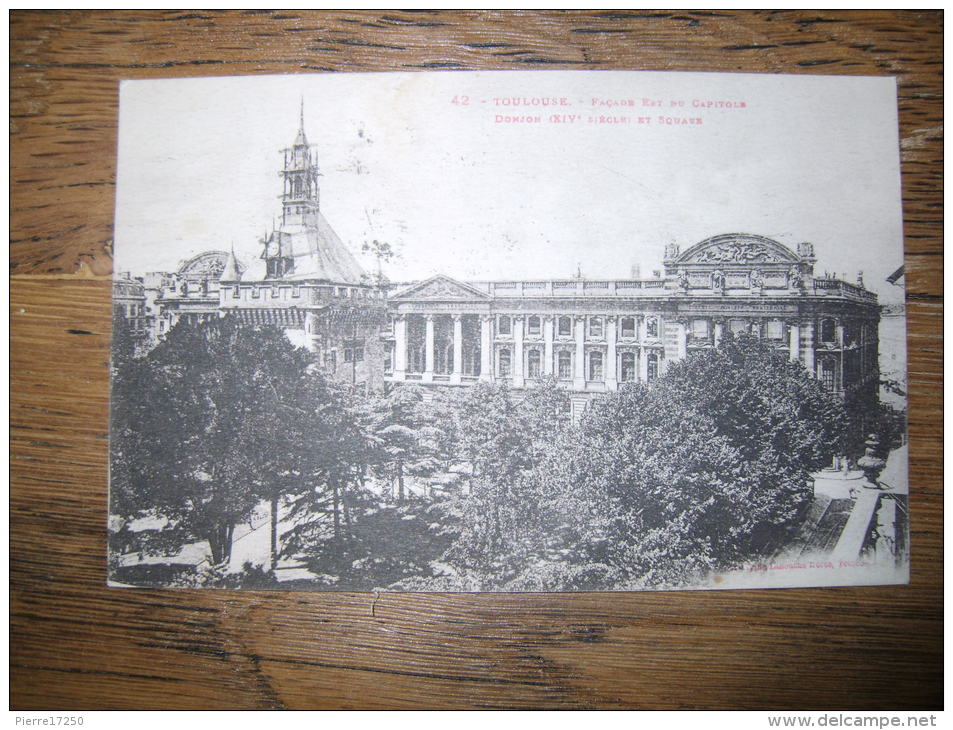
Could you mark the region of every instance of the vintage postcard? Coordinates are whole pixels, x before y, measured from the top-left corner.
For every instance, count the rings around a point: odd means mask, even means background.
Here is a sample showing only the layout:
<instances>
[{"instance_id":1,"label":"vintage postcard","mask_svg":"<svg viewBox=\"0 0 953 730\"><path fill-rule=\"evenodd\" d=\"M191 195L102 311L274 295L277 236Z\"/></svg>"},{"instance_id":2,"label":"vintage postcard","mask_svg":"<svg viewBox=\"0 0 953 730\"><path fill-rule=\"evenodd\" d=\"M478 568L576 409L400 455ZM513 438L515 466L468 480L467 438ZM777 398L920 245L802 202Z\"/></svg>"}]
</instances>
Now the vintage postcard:
<instances>
[{"instance_id":1,"label":"vintage postcard","mask_svg":"<svg viewBox=\"0 0 953 730\"><path fill-rule=\"evenodd\" d=\"M896 88L892 77L568 71L350 74L128 81L121 86L115 247L108 560L110 585L349 591L605 591L812 586L905 583L909 573L904 284Z\"/></svg>"}]
</instances>

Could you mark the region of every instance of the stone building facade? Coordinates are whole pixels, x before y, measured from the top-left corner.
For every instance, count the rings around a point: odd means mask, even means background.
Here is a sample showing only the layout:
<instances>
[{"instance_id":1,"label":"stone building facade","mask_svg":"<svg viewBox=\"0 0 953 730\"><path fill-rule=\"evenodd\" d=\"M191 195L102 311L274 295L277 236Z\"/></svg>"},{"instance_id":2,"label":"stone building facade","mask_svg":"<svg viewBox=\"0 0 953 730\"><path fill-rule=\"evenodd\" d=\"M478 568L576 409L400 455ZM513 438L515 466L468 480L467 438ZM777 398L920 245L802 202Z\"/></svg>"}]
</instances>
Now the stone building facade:
<instances>
[{"instance_id":1,"label":"stone building facade","mask_svg":"<svg viewBox=\"0 0 953 730\"><path fill-rule=\"evenodd\" d=\"M128 324L130 334L135 340L140 340L148 336L154 325L154 316L151 309L147 305L146 289L143 282L126 273L113 282L112 300L113 304L113 316L119 316Z\"/></svg>"},{"instance_id":2,"label":"stone building facade","mask_svg":"<svg viewBox=\"0 0 953 730\"><path fill-rule=\"evenodd\" d=\"M871 386L878 380L878 307L876 296L861 285L814 275L814 246L802 242L796 252L769 238L744 234L726 234L709 238L682 251L675 245L666 248L664 277L608 280L573 279L461 282L442 275L393 291L389 298L390 326L383 336L388 345L384 376L391 382L451 386L479 381L504 382L519 389L550 375L573 393L574 409L582 408L593 395L617 390L622 383L651 381L692 351L716 346L725 332L754 334L773 344L818 377L831 390L842 395L853 388Z\"/></svg>"},{"instance_id":3,"label":"stone building facade","mask_svg":"<svg viewBox=\"0 0 953 730\"><path fill-rule=\"evenodd\" d=\"M519 280L462 282L442 275L388 290L372 280L324 218L320 205L318 158L304 133L303 114L293 145L282 151L280 223L260 238L261 256L241 262L233 251L207 251L183 263L176 272L116 279L115 303L143 335L160 338L178 322L230 315L248 323L281 327L294 344L308 348L332 378L376 389L412 382L429 388L461 386L483 380L523 388L550 375L573 394L574 410L582 409L592 397L618 389L624 383L650 381L664 374L669 365L696 350L715 347L726 332L756 334L799 362L836 394L874 385L878 379L878 302L859 277L856 285L830 276L815 276L813 245L801 242L795 251L767 237L745 234L721 234L681 250L673 244L666 247L662 271L652 278Z\"/></svg>"},{"instance_id":4,"label":"stone building facade","mask_svg":"<svg viewBox=\"0 0 953 730\"><path fill-rule=\"evenodd\" d=\"M382 289L375 285L324 217L320 209L318 158L304 133L302 112L301 124L291 147L282 150L281 221L260 239L261 255L251 261L240 261L233 251L206 251L183 263L175 273L152 272L137 280L155 315L151 336L156 341L180 321L199 322L211 317L234 316L247 324L276 326L283 329L293 344L312 350L327 374L339 381L379 389L383 388L383 344L379 335L386 318L386 296Z\"/></svg>"}]
</instances>

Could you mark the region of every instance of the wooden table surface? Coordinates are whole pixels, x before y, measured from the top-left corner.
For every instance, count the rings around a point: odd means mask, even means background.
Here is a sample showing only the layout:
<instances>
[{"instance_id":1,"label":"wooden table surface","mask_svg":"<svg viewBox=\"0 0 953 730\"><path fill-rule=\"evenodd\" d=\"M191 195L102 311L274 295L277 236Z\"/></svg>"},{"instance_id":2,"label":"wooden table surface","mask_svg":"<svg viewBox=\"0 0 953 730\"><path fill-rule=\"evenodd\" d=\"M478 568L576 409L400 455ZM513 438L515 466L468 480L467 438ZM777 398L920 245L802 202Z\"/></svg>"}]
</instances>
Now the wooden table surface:
<instances>
[{"instance_id":1,"label":"wooden table surface","mask_svg":"<svg viewBox=\"0 0 953 730\"><path fill-rule=\"evenodd\" d=\"M11 12L11 706L16 709L196 708L547 708L928 709L942 705L941 403L942 299L942 12L925 12L316 12L19 12ZM910 586L759 591L556 595L383 595L106 589L105 578L108 349L118 81L125 78L432 69L570 69L576 68L894 75L899 81L909 329L912 579Z\"/></svg>"}]
</instances>

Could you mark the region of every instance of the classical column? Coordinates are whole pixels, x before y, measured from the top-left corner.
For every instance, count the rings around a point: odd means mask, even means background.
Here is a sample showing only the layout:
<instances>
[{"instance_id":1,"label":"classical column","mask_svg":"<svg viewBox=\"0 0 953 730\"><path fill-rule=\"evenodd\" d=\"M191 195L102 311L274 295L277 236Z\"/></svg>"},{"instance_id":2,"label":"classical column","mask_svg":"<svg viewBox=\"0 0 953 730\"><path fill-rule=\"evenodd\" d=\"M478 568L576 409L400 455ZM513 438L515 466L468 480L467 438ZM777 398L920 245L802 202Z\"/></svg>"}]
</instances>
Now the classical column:
<instances>
[{"instance_id":1,"label":"classical column","mask_svg":"<svg viewBox=\"0 0 953 730\"><path fill-rule=\"evenodd\" d=\"M714 328L713 343L715 347L718 347L720 343L723 336L723 329L724 325L722 320L715 320L714 324Z\"/></svg>"},{"instance_id":2,"label":"classical column","mask_svg":"<svg viewBox=\"0 0 953 730\"><path fill-rule=\"evenodd\" d=\"M512 364L512 383L514 387L523 387L524 383L524 319L522 315L517 315L512 318L512 327L514 346L514 350Z\"/></svg>"},{"instance_id":3,"label":"classical column","mask_svg":"<svg viewBox=\"0 0 953 730\"><path fill-rule=\"evenodd\" d=\"M424 370L422 380L426 382L432 382L434 373L435 348L434 315L430 314L425 314L425 357Z\"/></svg>"},{"instance_id":4,"label":"classical column","mask_svg":"<svg viewBox=\"0 0 953 730\"><path fill-rule=\"evenodd\" d=\"M554 352L553 348L554 336L554 315L546 315L543 320L543 331L544 343L543 366L542 373L545 377L554 373Z\"/></svg>"},{"instance_id":5,"label":"classical column","mask_svg":"<svg viewBox=\"0 0 953 730\"><path fill-rule=\"evenodd\" d=\"M406 376L407 364L407 316L401 314L396 316L394 331L395 339L395 348L393 370L393 376L394 380L404 380Z\"/></svg>"},{"instance_id":6,"label":"classical column","mask_svg":"<svg viewBox=\"0 0 953 730\"><path fill-rule=\"evenodd\" d=\"M489 382L493 380L493 348L492 327L493 319L492 315L481 315L481 322L480 379Z\"/></svg>"},{"instance_id":7,"label":"classical column","mask_svg":"<svg viewBox=\"0 0 953 730\"><path fill-rule=\"evenodd\" d=\"M789 323L789 358L791 361L798 362L800 358L800 328L799 324L796 320Z\"/></svg>"},{"instance_id":8,"label":"classical column","mask_svg":"<svg viewBox=\"0 0 953 730\"><path fill-rule=\"evenodd\" d=\"M677 358L681 360L687 357L687 332L686 321L683 319L678 319L676 323L677 353Z\"/></svg>"},{"instance_id":9,"label":"classical column","mask_svg":"<svg viewBox=\"0 0 953 730\"><path fill-rule=\"evenodd\" d=\"M804 364L809 373L813 376L816 376L815 365L814 321L805 321L803 325Z\"/></svg>"},{"instance_id":10,"label":"classical column","mask_svg":"<svg viewBox=\"0 0 953 730\"><path fill-rule=\"evenodd\" d=\"M463 370L463 347L462 324L462 315L458 314L452 315L453 325L453 365L450 380L451 383L460 383Z\"/></svg>"},{"instance_id":11,"label":"classical column","mask_svg":"<svg viewBox=\"0 0 953 730\"><path fill-rule=\"evenodd\" d=\"M573 389L579 391L584 391L586 387L585 360L585 316L578 316L574 318L574 331L576 347L574 361L575 361L574 372Z\"/></svg>"},{"instance_id":12,"label":"classical column","mask_svg":"<svg viewBox=\"0 0 953 730\"><path fill-rule=\"evenodd\" d=\"M606 316L606 330L607 352L605 367L605 382L607 390L615 390L618 388L617 365L617 318L614 316Z\"/></svg>"}]
</instances>

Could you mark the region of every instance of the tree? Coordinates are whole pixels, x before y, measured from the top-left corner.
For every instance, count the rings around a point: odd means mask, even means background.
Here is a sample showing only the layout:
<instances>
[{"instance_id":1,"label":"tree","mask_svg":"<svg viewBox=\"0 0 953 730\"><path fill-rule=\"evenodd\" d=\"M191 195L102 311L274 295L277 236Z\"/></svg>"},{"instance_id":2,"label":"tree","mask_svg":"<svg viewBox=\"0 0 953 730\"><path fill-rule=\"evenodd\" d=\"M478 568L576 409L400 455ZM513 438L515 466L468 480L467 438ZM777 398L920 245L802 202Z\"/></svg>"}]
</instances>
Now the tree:
<instances>
[{"instance_id":1,"label":"tree","mask_svg":"<svg viewBox=\"0 0 953 730\"><path fill-rule=\"evenodd\" d=\"M810 472L824 465L843 437L845 419L842 405L802 368L757 339L726 337L718 349L691 354L652 385L627 386L597 404L583 421L579 443L569 468L551 478L569 508L565 513L587 560L606 563L619 571L625 585L682 585L707 571L729 567L760 556L779 546L794 529L811 495Z\"/></svg>"},{"instance_id":2,"label":"tree","mask_svg":"<svg viewBox=\"0 0 953 730\"><path fill-rule=\"evenodd\" d=\"M114 391L115 439L114 462L123 465L113 479L113 491L119 496L111 507L128 516L152 513L168 520L164 531L176 545L192 539L207 540L213 564L224 564L230 558L232 533L237 522L247 519L262 495L272 495L289 472L296 446L283 437L293 388L288 388L308 367L311 354L291 346L280 330L262 327L247 327L228 317L196 324L181 322L145 357L126 367L126 373L116 375L118 391Z\"/></svg>"},{"instance_id":3,"label":"tree","mask_svg":"<svg viewBox=\"0 0 953 730\"><path fill-rule=\"evenodd\" d=\"M708 415L718 424L720 432L728 437L747 459L755 460L769 450L775 450L785 462L806 472L822 468L843 445L847 424L844 406L798 363L789 360L785 351L777 350L768 342L749 335L735 337L726 333L717 349L701 351L668 367L665 387L672 389L679 399Z\"/></svg>"},{"instance_id":4,"label":"tree","mask_svg":"<svg viewBox=\"0 0 953 730\"><path fill-rule=\"evenodd\" d=\"M430 414L424 406L422 390L412 386L401 386L394 389L385 396L378 397L372 402L369 428L375 451L372 457L373 469L378 476L392 485L396 482L398 502L403 502L406 496L406 476L428 476L438 470L440 465Z\"/></svg>"},{"instance_id":5,"label":"tree","mask_svg":"<svg viewBox=\"0 0 953 730\"><path fill-rule=\"evenodd\" d=\"M532 489L538 485L528 478L569 428L569 396L550 379L520 394L503 385L481 383L458 393L453 404L447 411L460 456L472 465L471 491L460 498L455 511L459 520L457 537L445 557L460 572L468 575L468 583L497 588L522 565L540 543L529 538L531 533L544 533L539 505L546 488Z\"/></svg>"},{"instance_id":6,"label":"tree","mask_svg":"<svg viewBox=\"0 0 953 730\"><path fill-rule=\"evenodd\" d=\"M373 240L362 243L362 253L369 253L375 257L377 263L376 270L376 283L379 287L387 281L383 273L383 263L390 261L398 255L397 252L389 242L385 242L374 239Z\"/></svg>"},{"instance_id":7,"label":"tree","mask_svg":"<svg viewBox=\"0 0 953 730\"><path fill-rule=\"evenodd\" d=\"M298 396L301 419L298 424L300 449L296 461L296 486L289 495L289 519L294 525L286 534L282 554L288 556L299 554L322 554L330 556L331 567L339 572L346 564L350 517L351 491L356 483L360 483L373 454L363 425L361 404L348 386L331 382L314 370L302 381L302 390Z\"/></svg>"}]
</instances>

